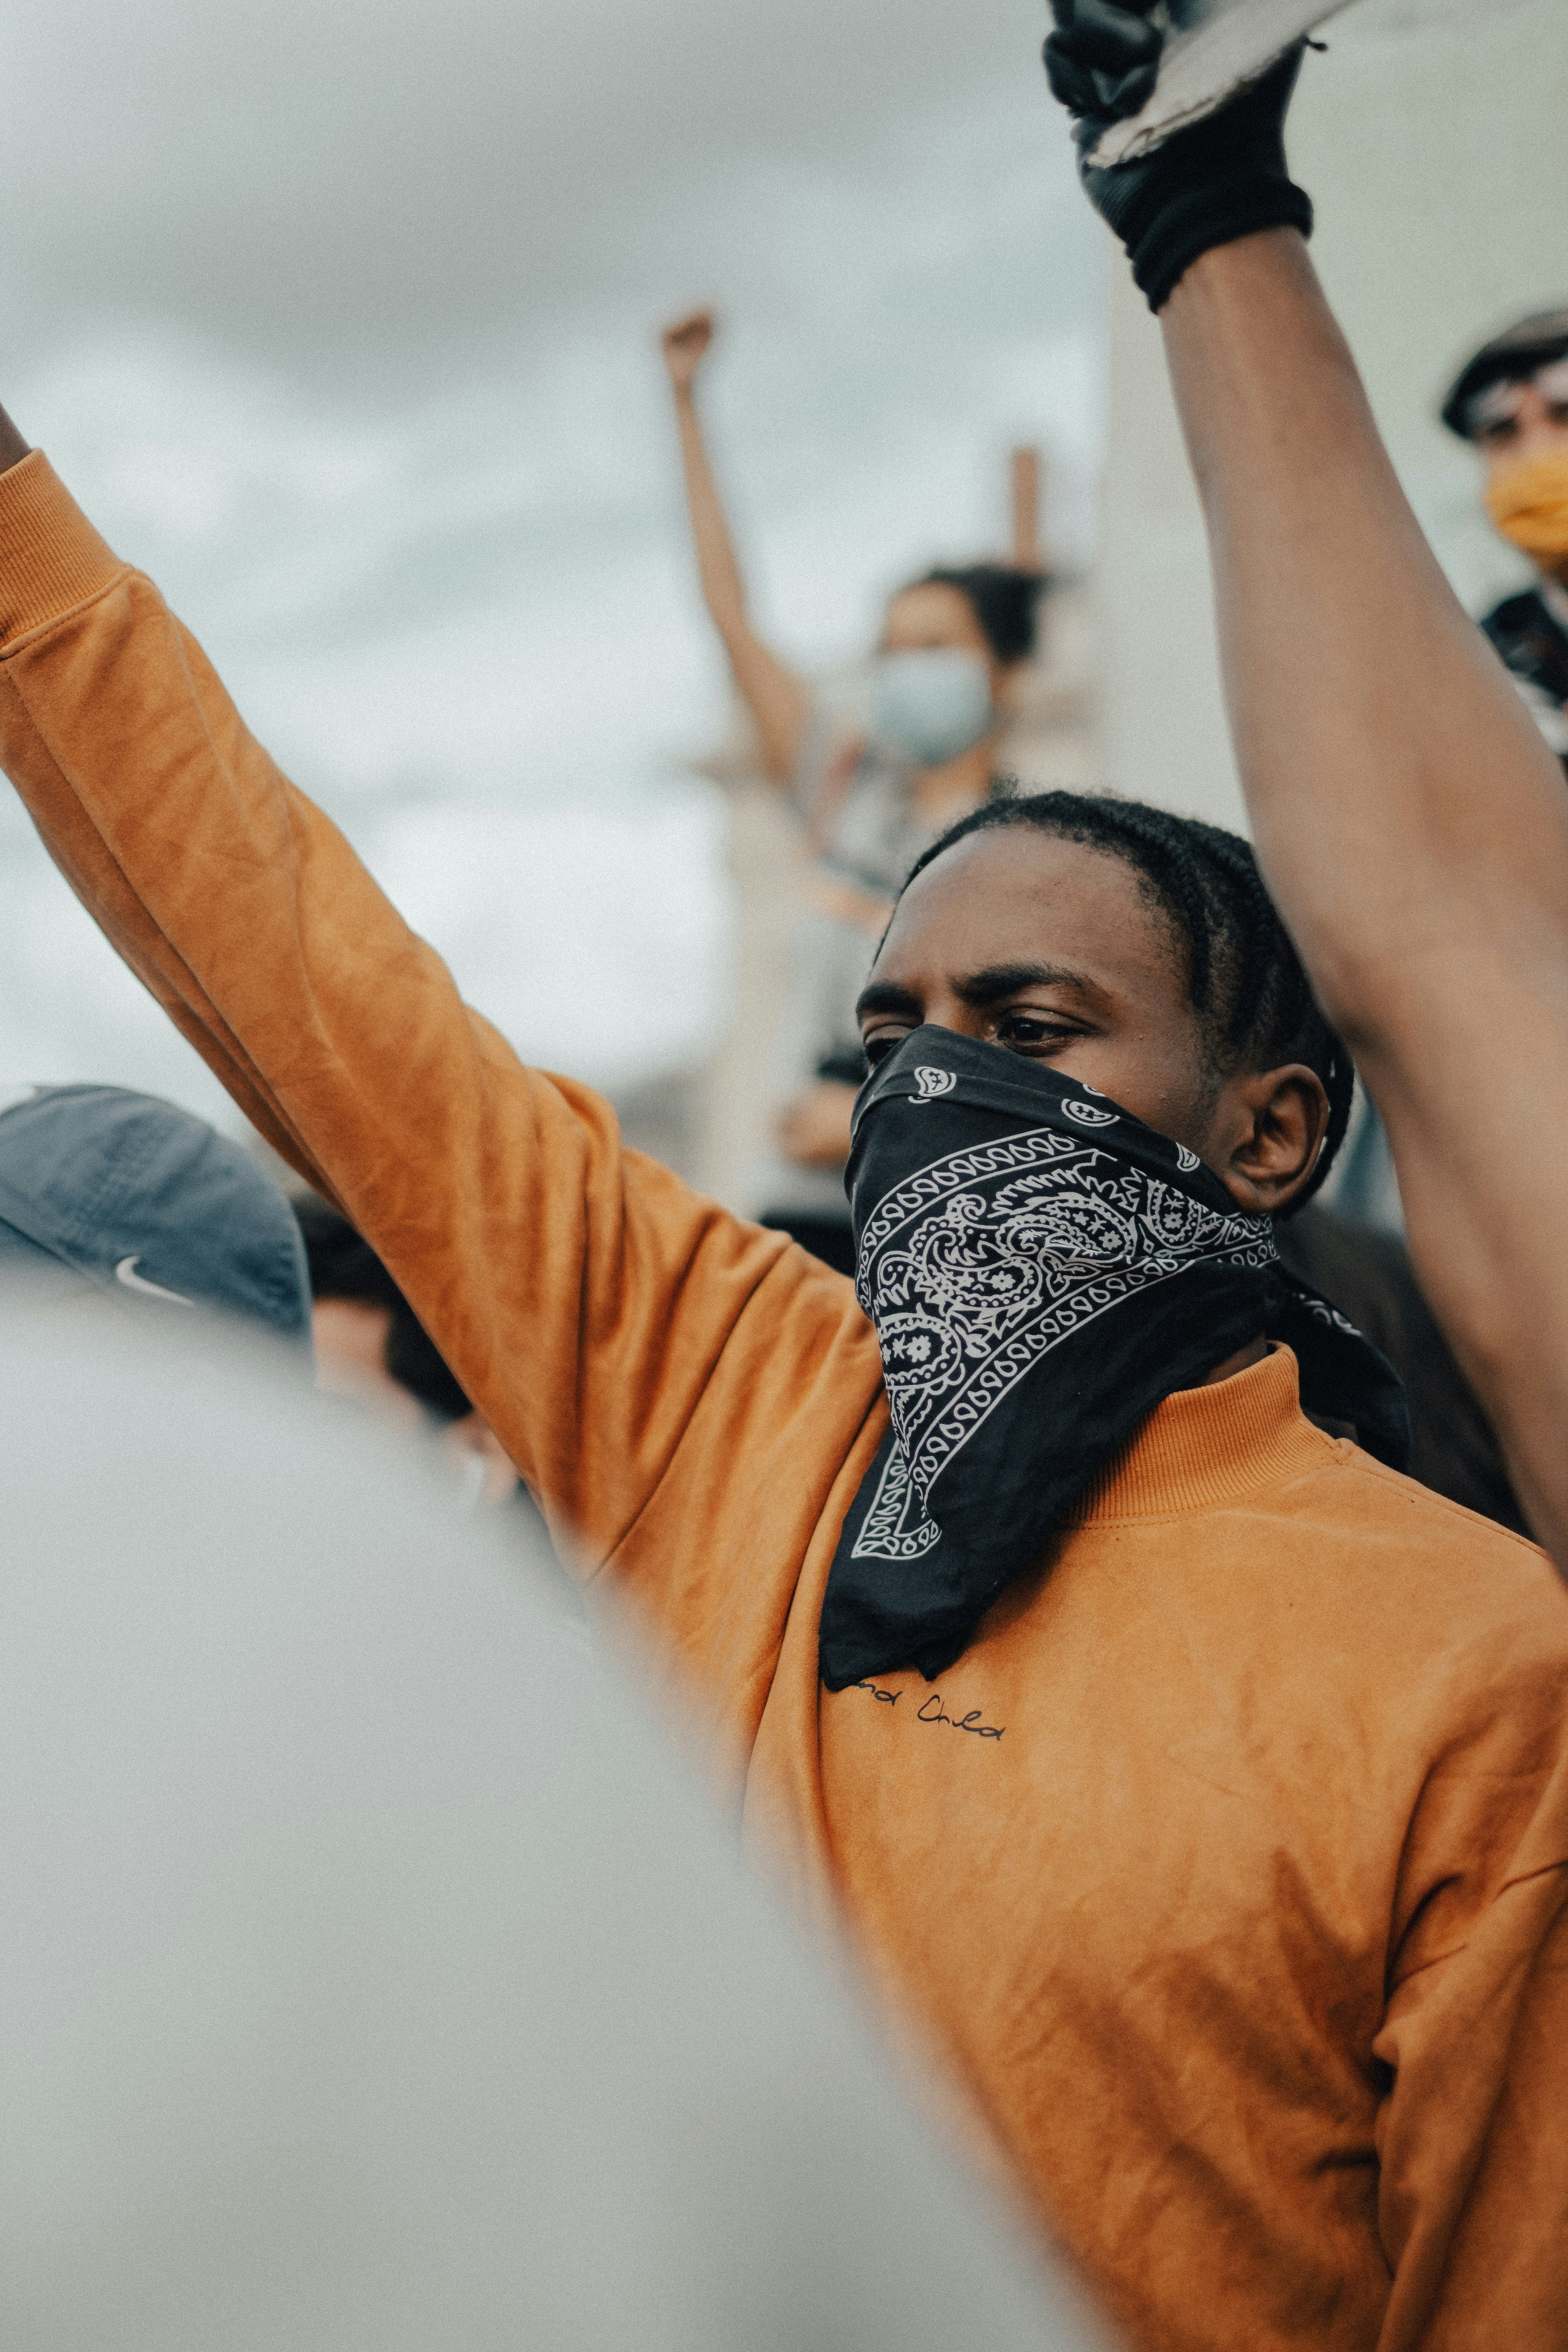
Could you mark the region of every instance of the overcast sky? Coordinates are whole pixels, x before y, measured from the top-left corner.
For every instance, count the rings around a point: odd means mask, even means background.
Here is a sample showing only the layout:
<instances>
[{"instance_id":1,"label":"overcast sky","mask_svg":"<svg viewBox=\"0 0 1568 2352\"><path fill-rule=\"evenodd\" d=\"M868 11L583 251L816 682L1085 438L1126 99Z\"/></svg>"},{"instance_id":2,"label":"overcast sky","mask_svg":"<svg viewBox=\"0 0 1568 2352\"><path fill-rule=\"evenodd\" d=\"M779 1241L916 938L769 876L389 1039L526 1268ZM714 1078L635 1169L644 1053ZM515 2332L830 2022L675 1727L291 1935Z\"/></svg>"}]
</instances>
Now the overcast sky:
<instances>
[{"instance_id":1,"label":"overcast sky","mask_svg":"<svg viewBox=\"0 0 1568 2352\"><path fill-rule=\"evenodd\" d=\"M1045 145L1058 142L1037 59L1046 11L1032 0L282 0L264 10L212 7L210 0L51 0L7 26L7 131L0 173L9 265L50 299L169 311L268 350L399 338L437 322L475 324L604 291L673 292L683 260L745 250L748 224L731 218L689 227L693 255L664 253L639 228L675 194L720 185L736 162L811 165L831 183L877 180L889 127L927 110L948 120L1033 98Z\"/></svg>"},{"instance_id":2,"label":"overcast sky","mask_svg":"<svg viewBox=\"0 0 1568 2352\"><path fill-rule=\"evenodd\" d=\"M52 0L5 17L5 137L0 141L0 392L121 551L153 572L214 655L258 732L341 819L526 1050L618 1083L639 1056L665 1067L699 1051L722 1013L726 920L720 808L677 775L725 726L728 689L694 590L654 329L671 310L711 297L726 316L705 402L761 619L806 667L837 667L868 644L881 595L919 565L1001 545L1007 444L1038 438L1051 455L1050 535L1070 559L1089 552L1100 433L1106 238L1077 189L1068 139L1038 67L1044 0L279 0L264 11L194 0ZM210 1083L75 910L8 795L0 794L0 1075L120 1077L211 1107ZM1369 0L1333 28L1337 45L1474 11L1473 0ZM640 1046L626 1009L658 1003Z\"/></svg>"},{"instance_id":3,"label":"overcast sky","mask_svg":"<svg viewBox=\"0 0 1568 2352\"><path fill-rule=\"evenodd\" d=\"M673 471L650 332L663 315L700 297L721 301L731 330L710 396L742 524L755 523L762 562L791 572L790 534L838 509L837 541L805 611L782 613L779 625L824 644L892 563L1001 530L1000 445L1016 430L1058 442L1060 528L1082 543L1093 455L1100 241L1074 185L1065 131L1042 86L1038 0L552 0L552 4L329 0L246 14L184 0L58 0L11 26L0 173L9 397L31 434L68 457L107 517L144 530L146 557L208 599L196 625L224 631L226 593L284 532L302 562L292 585L319 629L375 630L464 602L533 553L595 563L595 536L670 524ZM291 510L298 496L330 519L337 606ZM393 516L411 458L424 483L419 524ZM247 520L241 475L282 477ZM265 593L248 597L247 633L266 632ZM368 488L363 529L342 508Z\"/></svg>"},{"instance_id":4,"label":"overcast sky","mask_svg":"<svg viewBox=\"0 0 1568 2352\"><path fill-rule=\"evenodd\" d=\"M566 968L592 919L527 928L531 856L571 867L563 817L582 809L606 933L632 941L652 859L682 954L659 968L656 1058L668 1066L711 1035L726 919L719 817L671 780L727 723L725 677L694 592L655 328L671 310L712 298L726 318L706 403L762 619L806 667L836 667L868 645L884 593L919 565L1003 545L1006 446L1026 436L1052 454L1051 531L1069 556L1088 552L1099 442L1104 238L1077 188L1065 126L1043 87L1040 0L284 0L262 12L174 0L58 0L8 19L0 172L0 393L121 552L150 569L211 651L258 732L410 895L427 877L428 927L458 962L482 928L490 1006L508 955L495 868L460 809L500 811L520 880L512 1034L543 1059L570 1062L570 1022L595 992ZM107 960L9 805L0 808L0 1073L118 1076L209 1101L191 1057ZM584 1074L623 1076L634 976L598 959L620 1027L613 1046L582 1013ZM447 811L417 838L419 806Z\"/></svg>"}]
</instances>

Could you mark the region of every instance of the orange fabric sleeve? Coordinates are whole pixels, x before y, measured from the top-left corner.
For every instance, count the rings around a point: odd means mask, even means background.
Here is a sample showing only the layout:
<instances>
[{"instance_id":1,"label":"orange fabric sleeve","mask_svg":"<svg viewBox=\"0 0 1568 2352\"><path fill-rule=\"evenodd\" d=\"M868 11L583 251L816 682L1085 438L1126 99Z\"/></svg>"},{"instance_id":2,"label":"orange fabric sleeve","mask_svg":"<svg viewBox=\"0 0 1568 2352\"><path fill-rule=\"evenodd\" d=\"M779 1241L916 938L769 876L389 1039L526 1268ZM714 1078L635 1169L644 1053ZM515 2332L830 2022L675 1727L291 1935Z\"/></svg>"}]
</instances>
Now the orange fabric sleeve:
<instances>
[{"instance_id":1,"label":"orange fabric sleeve","mask_svg":"<svg viewBox=\"0 0 1568 2352\"><path fill-rule=\"evenodd\" d=\"M721 1520L744 1478L749 1433L792 1412L796 1447L789 1507L777 1514L795 1567L880 1387L876 1345L847 1285L779 1236L740 1223L640 1155L623 1152L613 1111L589 1089L524 1068L495 1030L464 1005L444 964L403 922L335 827L288 782L245 727L208 661L150 582L117 561L37 452L0 478L0 756L64 876L113 944L263 1134L306 1178L340 1204L377 1250L525 1477L594 1563L620 1545L683 1447L683 1489L706 1495ZM713 1575L734 1574L717 1549Z\"/></svg>"},{"instance_id":2,"label":"orange fabric sleeve","mask_svg":"<svg viewBox=\"0 0 1568 2352\"><path fill-rule=\"evenodd\" d=\"M1373 2054L1393 2074L1378 2121L1380 2234L1394 2276L1378 2352L1481 2352L1502 2337L1518 2347L1559 2346L1568 2308L1568 2112L1563 2105L1563 2053L1568 2049L1568 1760L1563 1752L1560 1678L1555 1659L1505 1660L1502 1676L1477 1644L1467 1712L1473 1729L1454 1738L1428 1777L1408 1838L1395 1904L1392 1990Z\"/></svg>"}]
</instances>

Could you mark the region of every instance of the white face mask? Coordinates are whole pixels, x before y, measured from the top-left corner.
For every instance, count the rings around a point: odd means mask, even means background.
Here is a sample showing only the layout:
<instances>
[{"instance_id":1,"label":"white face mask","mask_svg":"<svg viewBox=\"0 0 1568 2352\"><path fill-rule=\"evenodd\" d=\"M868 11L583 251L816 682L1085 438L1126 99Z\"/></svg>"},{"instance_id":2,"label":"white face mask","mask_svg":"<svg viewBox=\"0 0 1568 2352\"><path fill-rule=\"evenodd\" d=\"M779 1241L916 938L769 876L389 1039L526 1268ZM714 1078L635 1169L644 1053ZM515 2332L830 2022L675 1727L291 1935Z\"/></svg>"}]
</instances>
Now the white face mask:
<instances>
[{"instance_id":1,"label":"white face mask","mask_svg":"<svg viewBox=\"0 0 1568 2352\"><path fill-rule=\"evenodd\" d=\"M955 648L932 648L879 655L873 668L870 706L871 730L878 740L921 770L942 766L972 748L991 730L994 718L987 666L978 656Z\"/></svg>"}]
</instances>

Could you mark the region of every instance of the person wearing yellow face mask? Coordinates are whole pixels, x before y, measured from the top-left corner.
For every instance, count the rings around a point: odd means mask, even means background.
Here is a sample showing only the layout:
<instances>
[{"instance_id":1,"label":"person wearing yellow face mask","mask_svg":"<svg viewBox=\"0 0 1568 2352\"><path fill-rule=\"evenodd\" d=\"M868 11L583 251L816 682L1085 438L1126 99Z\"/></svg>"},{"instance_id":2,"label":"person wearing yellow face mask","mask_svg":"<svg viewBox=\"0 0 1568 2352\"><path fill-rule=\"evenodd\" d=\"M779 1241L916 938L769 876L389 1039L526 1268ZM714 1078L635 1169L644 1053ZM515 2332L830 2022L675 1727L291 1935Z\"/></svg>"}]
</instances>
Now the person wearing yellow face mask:
<instances>
[{"instance_id":1,"label":"person wearing yellow face mask","mask_svg":"<svg viewBox=\"0 0 1568 2352\"><path fill-rule=\"evenodd\" d=\"M1498 530L1529 557L1538 574L1537 587L1502 600L1480 624L1509 667L1550 746L1568 763L1568 308L1521 319L1477 352L1462 369L1441 406L1444 424L1479 450L1485 470L1485 504Z\"/></svg>"}]
</instances>

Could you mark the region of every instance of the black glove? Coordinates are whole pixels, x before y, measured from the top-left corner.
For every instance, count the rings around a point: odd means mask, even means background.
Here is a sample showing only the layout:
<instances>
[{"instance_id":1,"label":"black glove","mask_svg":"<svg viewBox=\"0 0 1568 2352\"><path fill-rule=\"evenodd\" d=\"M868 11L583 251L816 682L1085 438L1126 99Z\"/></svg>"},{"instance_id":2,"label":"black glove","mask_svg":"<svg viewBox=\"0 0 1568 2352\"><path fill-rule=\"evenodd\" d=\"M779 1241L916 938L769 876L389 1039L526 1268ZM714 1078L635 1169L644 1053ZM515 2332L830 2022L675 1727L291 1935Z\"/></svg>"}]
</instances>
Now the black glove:
<instances>
[{"instance_id":1,"label":"black glove","mask_svg":"<svg viewBox=\"0 0 1568 2352\"><path fill-rule=\"evenodd\" d=\"M1093 204L1128 249L1137 284L1158 312L1187 268L1205 250L1261 230L1287 225L1310 236L1311 201L1289 177L1283 147L1283 121L1300 64L1300 44L1255 84L1212 116L1172 136L1145 158L1100 168L1089 160L1108 126L1142 110L1154 86L1163 38L1136 6L1119 6L1110 0L1050 0L1057 26L1046 42L1044 55L1050 89L1075 117L1080 176Z\"/></svg>"}]
</instances>

